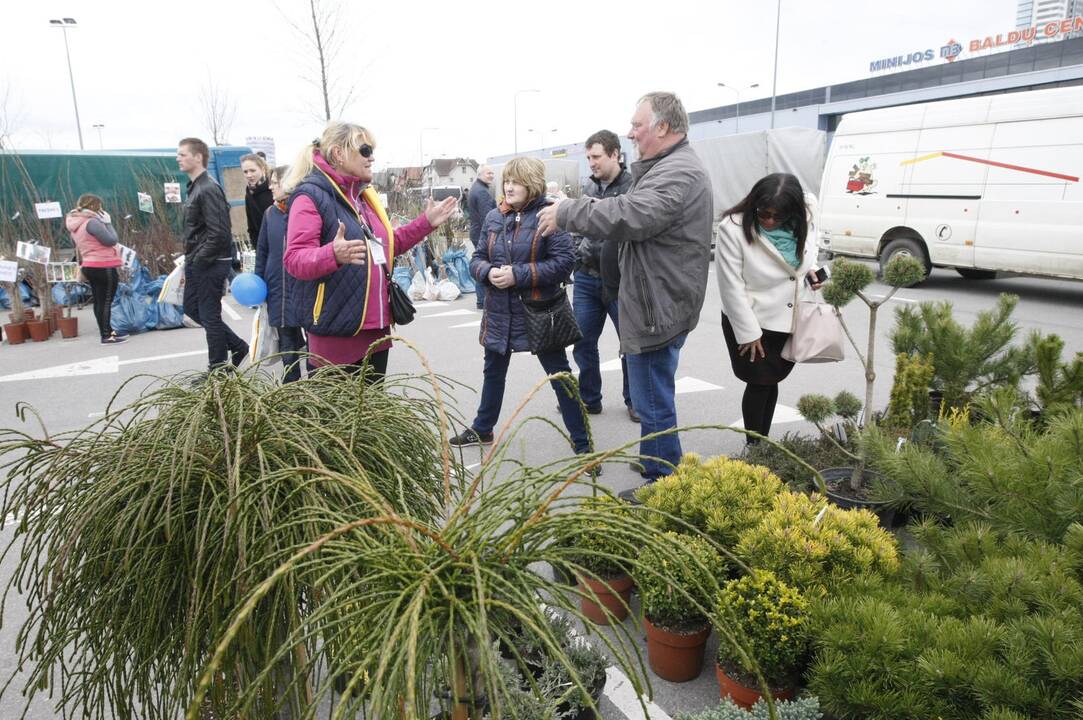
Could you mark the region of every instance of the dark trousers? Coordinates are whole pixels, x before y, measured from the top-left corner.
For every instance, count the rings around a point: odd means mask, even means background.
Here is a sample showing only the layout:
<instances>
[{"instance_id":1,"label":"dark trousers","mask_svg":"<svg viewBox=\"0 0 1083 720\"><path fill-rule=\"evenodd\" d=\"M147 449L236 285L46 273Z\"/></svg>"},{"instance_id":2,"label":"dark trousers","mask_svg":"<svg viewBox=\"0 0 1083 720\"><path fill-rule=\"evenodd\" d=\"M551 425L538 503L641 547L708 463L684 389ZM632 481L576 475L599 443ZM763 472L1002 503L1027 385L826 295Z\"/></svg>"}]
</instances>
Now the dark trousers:
<instances>
[{"instance_id":1,"label":"dark trousers","mask_svg":"<svg viewBox=\"0 0 1083 720\"><path fill-rule=\"evenodd\" d=\"M766 437L770 432L774 413L778 397L778 384L762 385L749 383L746 387L742 401L742 412L745 429L758 433ZM746 436L748 443L753 444L758 443L760 439Z\"/></svg>"},{"instance_id":2,"label":"dark trousers","mask_svg":"<svg viewBox=\"0 0 1083 720\"><path fill-rule=\"evenodd\" d=\"M185 263L185 286L183 302L184 312L204 328L208 347L208 363L211 370L229 363L231 353L234 365L238 364L248 351L248 345L228 327L221 317L221 304L225 289L225 282L231 270L231 260L216 260L210 267L196 269L192 264Z\"/></svg>"},{"instance_id":3,"label":"dark trousers","mask_svg":"<svg viewBox=\"0 0 1083 720\"><path fill-rule=\"evenodd\" d=\"M111 307L118 282L118 273L116 268L81 267L84 276L90 284L93 301L93 310L100 334L102 339L109 338L113 331L111 325Z\"/></svg>"},{"instance_id":4,"label":"dark trousers","mask_svg":"<svg viewBox=\"0 0 1083 720\"><path fill-rule=\"evenodd\" d=\"M365 378L367 384L374 384L385 378L388 364L389 350L372 353L369 357L368 373ZM338 369L352 375L360 375L364 367L364 356L355 362L343 365L333 365ZM320 370L309 360L307 364L309 377Z\"/></svg>"},{"instance_id":5,"label":"dark trousers","mask_svg":"<svg viewBox=\"0 0 1083 720\"><path fill-rule=\"evenodd\" d=\"M301 379L301 360L300 353L305 346L305 340L301 327L277 327L279 350L284 368L283 383L294 382Z\"/></svg>"},{"instance_id":6,"label":"dark trousers","mask_svg":"<svg viewBox=\"0 0 1083 720\"><path fill-rule=\"evenodd\" d=\"M603 284L600 278L585 272L576 272L574 276L573 295L573 312L583 337L573 346L573 357L579 370L580 393L584 403L589 407L600 405L602 398L602 385L598 341L604 329L606 317L611 320L619 335L618 303L614 301L607 304L603 299ZM627 359L621 356L622 378L622 393L624 405L632 406L628 382Z\"/></svg>"},{"instance_id":7,"label":"dark trousers","mask_svg":"<svg viewBox=\"0 0 1083 720\"><path fill-rule=\"evenodd\" d=\"M502 354L486 348L484 354L483 386L477 415L472 424L473 429L480 434L490 434L499 419L505 387L507 373L512 353ZM577 453L591 452L591 447L581 409L577 398L569 392L562 382L552 380L551 385L556 393L562 417ZM546 373L550 375L561 372L571 372L565 349L543 353L536 355Z\"/></svg>"}]
</instances>

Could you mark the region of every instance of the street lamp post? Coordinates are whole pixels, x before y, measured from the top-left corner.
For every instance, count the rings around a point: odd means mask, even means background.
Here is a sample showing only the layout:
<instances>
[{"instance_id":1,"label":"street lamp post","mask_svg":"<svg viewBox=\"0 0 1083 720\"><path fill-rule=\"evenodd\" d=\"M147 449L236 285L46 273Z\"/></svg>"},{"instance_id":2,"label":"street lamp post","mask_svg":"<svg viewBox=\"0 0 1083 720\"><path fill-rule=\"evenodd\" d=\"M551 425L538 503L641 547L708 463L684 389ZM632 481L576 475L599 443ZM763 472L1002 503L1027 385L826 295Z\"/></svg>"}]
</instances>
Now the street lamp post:
<instances>
[{"instance_id":1,"label":"street lamp post","mask_svg":"<svg viewBox=\"0 0 1083 720\"><path fill-rule=\"evenodd\" d=\"M739 132L740 104L740 89L726 84L725 83L720 82L716 84L720 87L734 91L737 97L736 108L735 129L735 133ZM745 89L752 89L760 87L758 83L754 83L747 86Z\"/></svg>"},{"instance_id":2,"label":"street lamp post","mask_svg":"<svg viewBox=\"0 0 1083 720\"><path fill-rule=\"evenodd\" d=\"M777 0L776 15L776 32L774 54L774 62L771 107L770 128L774 130L775 124L775 116L777 88L778 60L781 7L781 0Z\"/></svg>"},{"instance_id":3,"label":"street lamp post","mask_svg":"<svg viewBox=\"0 0 1083 720\"><path fill-rule=\"evenodd\" d=\"M539 137L539 149L545 149L545 137L547 133L554 133L558 131L558 129L554 128L547 130L542 130L528 129L528 133L538 133Z\"/></svg>"},{"instance_id":4,"label":"street lamp post","mask_svg":"<svg viewBox=\"0 0 1083 720\"><path fill-rule=\"evenodd\" d=\"M514 126L513 130L514 134L513 145L514 153L518 154L517 144L518 134L518 98L521 93L537 93L541 91L534 89L524 89L515 91L513 100L514 108L514 116L513 120Z\"/></svg>"},{"instance_id":5,"label":"street lamp post","mask_svg":"<svg viewBox=\"0 0 1083 720\"><path fill-rule=\"evenodd\" d=\"M425 127L420 129L419 134L419 165L422 169L422 174L424 171L424 160L423 143L424 133L427 131L435 131L440 129L436 127ZM429 195L432 196L432 181L430 178L429 187Z\"/></svg>"},{"instance_id":6,"label":"street lamp post","mask_svg":"<svg viewBox=\"0 0 1083 720\"><path fill-rule=\"evenodd\" d=\"M72 95L79 142L81 150L85 149L84 146L76 94L69 47L66 33L69 28L77 27L77 22L72 18L67 17L60 19L50 19L50 27L62 29L64 36L64 41L68 67Z\"/></svg>"},{"instance_id":7,"label":"street lamp post","mask_svg":"<svg viewBox=\"0 0 1083 720\"><path fill-rule=\"evenodd\" d=\"M93 128L97 130L99 138L99 149L102 150L104 149L102 131L105 126L106 125L99 123L91 125Z\"/></svg>"}]
</instances>

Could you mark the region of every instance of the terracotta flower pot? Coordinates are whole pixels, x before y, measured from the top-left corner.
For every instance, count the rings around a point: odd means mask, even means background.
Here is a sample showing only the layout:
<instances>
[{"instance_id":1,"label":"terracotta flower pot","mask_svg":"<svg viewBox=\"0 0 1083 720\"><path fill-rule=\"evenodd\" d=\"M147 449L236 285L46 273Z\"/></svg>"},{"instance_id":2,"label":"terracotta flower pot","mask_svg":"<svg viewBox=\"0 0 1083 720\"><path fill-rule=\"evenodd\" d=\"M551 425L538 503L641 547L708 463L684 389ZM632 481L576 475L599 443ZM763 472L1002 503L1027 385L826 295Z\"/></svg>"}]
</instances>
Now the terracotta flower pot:
<instances>
[{"instance_id":1,"label":"terracotta flower pot","mask_svg":"<svg viewBox=\"0 0 1083 720\"><path fill-rule=\"evenodd\" d=\"M67 317L61 316L57 321L59 329L63 338L75 338L78 334L78 317Z\"/></svg>"},{"instance_id":2,"label":"terracotta flower pot","mask_svg":"<svg viewBox=\"0 0 1083 720\"><path fill-rule=\"evenodd\" d=\"M34 312L29 309L24 309L21 315L16 312L9 313L9 318L11 323L16 324L22 323L34 319Z\"/></svg>"},{"instance_id":3,"label":"terracotta flower pot","mask_svg":"<svg viewBox=\"0 0 1083 720\"><path fill-rule=\"evenodd\" d=\"M654 673L663 679L673 682L685 682L697 678L702 670L705 645L712 628L707 624L701 629L686 633L673 632L659 627L651 623L648 618L644 617L644 624L646 632L649 665Z\"/></svg>"},{"instance_id":4,"label":"terracotta flower pot","mask_svg":"<svg viewBox=\"0 0 1083 720\"><path fill-rule=\"evenodd\" d=\"M746 686L729 676L717 662L716 664L716 674L720 689L720 696L724 698L729 697L738 705L746 709L751 709L755 702L763 697L758 686L752 688ZM789 700L795 696L795 688L776 689L771 687L771 694L775 700Z\"/></svg>"},{"instance_id":5,"label":"terracotta flower pot","mask_svg":"<svg viewBox=\"0 0 1083 720\"><path fill-rule=\"evenodd\" d=\"M41 319L26 323L28 328L30 337L33 341L38 342L47 340L51 334L48 319Z\"/></svg>"},{"instance_id":6,"label":"terracotta flower pot","mask_svg":"<svg viewBox=\"0 0 1083 720\"><path fill-rule=\"evenodd\" d=\"M21 344L28 338L28 330L25 322L18 322L4 325L4 332L10 345Z\"/></svg>"},{"instance_id":7,"label":"terracotta flower pot","mask_svg":"<svg viewBox=\"0 0 1083 720\"><path fill-rule=\"evenodd\" d=\"M629 575L625 574L603 581L598 581L583 577L579 577L579 588L585 591L588 587L597 596L600 602L614 616L617 621L623 621L628 615L629 611L627 605L630 599L633 581ZM588 597L581 597L580 602L581 611L594 623L600 625L606 625L611 624L603 608Z\"/></svg>"}]
</instances>

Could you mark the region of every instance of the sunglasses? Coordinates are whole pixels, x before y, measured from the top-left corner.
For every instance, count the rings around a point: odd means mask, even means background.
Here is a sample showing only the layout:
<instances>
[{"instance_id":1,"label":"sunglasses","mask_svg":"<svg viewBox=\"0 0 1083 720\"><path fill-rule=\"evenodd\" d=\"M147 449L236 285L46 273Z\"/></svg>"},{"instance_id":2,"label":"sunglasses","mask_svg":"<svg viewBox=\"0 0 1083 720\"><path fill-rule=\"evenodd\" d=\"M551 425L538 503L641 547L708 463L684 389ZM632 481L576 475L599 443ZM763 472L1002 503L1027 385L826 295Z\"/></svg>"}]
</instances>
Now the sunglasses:
<instances>
[{"instance_id":1,"label":"sunglasses","mask_svg":"<svg viewBox=\"0 0 1083 720\"><path fill-rule=\"evenodd\" d=\"M366 159L372 157L374 150L372 146L366 143L361 145L359 152L362 157Z\"/></svg>"},{"instance_id":2,"label":"sunglasses","mask_svg":"<svg viewBox=\"0 0 1083 720\"><path fill-rule=\"evenodd\" d=\"M789 220L789 215L773 210L761 208L756 208L756 217L762 222L769 222L774 221L780 223L784 223Z\"/></svg>"}]
</instances>

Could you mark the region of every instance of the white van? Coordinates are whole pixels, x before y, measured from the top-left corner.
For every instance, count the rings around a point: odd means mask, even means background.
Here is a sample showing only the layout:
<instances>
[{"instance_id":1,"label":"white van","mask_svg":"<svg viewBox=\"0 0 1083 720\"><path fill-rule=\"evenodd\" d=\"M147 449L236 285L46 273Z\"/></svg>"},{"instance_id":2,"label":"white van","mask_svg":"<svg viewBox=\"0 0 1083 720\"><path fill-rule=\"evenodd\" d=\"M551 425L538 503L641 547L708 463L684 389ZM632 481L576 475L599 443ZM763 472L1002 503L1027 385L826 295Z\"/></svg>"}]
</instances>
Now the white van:
<instances>
[{"instance_id":1,"label":"white van","mask_svg":"<svg viewBox=\"0 0 1083 720\"><path fill-rule=\"evenodd\" d=\"M919 104L848 114L841 120L829 151L821 186L820 246L829 253L879 259L882 268L897 253L913 254L930 267L951 267L967 278L990 278L1000 271L1083 280L1083 87L1070 87Z\"/></svg>"}]
</instances>

